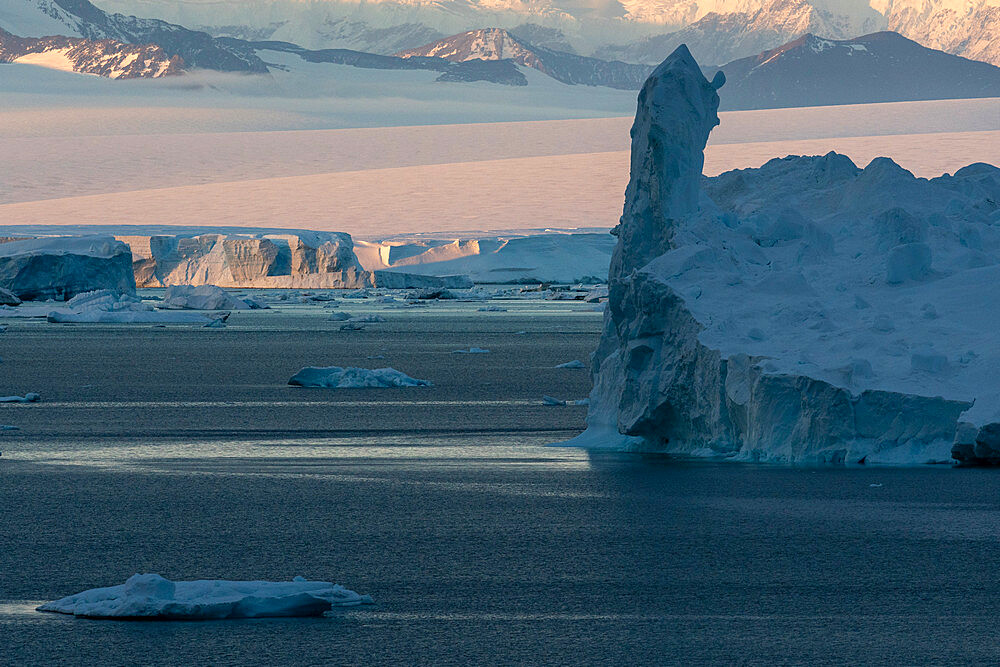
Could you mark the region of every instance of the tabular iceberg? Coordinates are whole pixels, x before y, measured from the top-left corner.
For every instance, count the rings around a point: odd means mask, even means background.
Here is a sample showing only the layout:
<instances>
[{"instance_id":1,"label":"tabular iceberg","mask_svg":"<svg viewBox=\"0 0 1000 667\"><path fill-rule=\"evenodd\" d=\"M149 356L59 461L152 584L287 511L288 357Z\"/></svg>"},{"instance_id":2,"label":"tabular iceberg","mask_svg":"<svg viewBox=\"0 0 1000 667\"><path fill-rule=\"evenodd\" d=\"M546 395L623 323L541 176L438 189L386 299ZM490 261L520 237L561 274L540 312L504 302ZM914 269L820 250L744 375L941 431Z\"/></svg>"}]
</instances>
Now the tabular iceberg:
<instances>
[{"instance_id":1,"label":"tabular iceberg","mask_svg":"<svg viewBox=\"0 0 1000 667\"><path fill-rule=\"evenodd\" d=\"M89 590L41 605L38 610L92 618L185 620L236 619L269 617L320 616L334 608L373 604L372 598L328 582L310 581L298 576L290 582L207 580L173 582L155 574L136 574L120 585Z\"/></svg>"},{"instance_id":2,"label":"tabular iceberg","mask_svg":"<svg viewBox=\"0 0 1000 667\"><path fill-rule=\"evenodd\" d=\"M631 176L609 277L610 300L601 341L592 361L594 382L586 432L568 444L657 450L692 455L716 455L746 460L920 463L956 459L967 461L1000 461L1000 292L1000 169L979 163L938 179L919 179L884 157L860 170L845 156L789 157L707 180L701 176L704 146L717 118L719 80L709 83L683 46L655 70L641 91L632 136Z\"/></svg>"},{"instance_id":3,"label":"tabular iceberg","mask_svg":"<svg viewBox=\"0 0 1000 667\"><path fill-rule=\"evenodd\" d=\"M22 300L68 300L78 294L100 289L110 289L119 293L134 294L136 285L132 271L132 257L128 246L110 236L81 236L77 237L58 237L18 240L0 243L0 285Z\"/></svg>"}]
</instances>

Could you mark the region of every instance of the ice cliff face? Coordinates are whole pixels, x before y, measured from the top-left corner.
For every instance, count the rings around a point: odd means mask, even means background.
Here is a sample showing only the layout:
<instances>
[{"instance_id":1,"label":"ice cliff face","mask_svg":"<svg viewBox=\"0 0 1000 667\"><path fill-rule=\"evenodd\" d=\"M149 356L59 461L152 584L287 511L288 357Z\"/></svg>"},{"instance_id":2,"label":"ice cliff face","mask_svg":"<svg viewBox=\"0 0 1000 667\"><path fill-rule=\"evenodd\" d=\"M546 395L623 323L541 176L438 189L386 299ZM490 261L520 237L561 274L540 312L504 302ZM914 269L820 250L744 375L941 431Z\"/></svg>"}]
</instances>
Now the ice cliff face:
<instances>
[{"instance_id":1,"label":"ice cliff face","mask_svg":"<svg viewBox=\"0 0 1000 667\"><path fill-rule=\"evenodd\" d=\"M67 300L79 294L100 289L108 289L118 293L134 294L135 283L132 271L132 257L128 246L109 236L84 236L18 240L0 243L0 285L23 300Z\"/></svg>"},{"instance_id":2,"label":"ice cliff face","mask_svg":"<svg viewBox=\"0 0 1000 667\"><path fill-rule=\"evenodd\" d=\"M717 455L747 460L921 463L957 459L967 461L1000 461L1000 340L1000 297L992 287L1000 277L1000 169L980 163L934 180L919 179L883 157L861 170L843 155L775 159L759 169L730 172L713 179L701 178L703 148L717 120L718 97L685 48L679 48L650 78L640 94L632 138L631 178L609 277L610 297L604 333L593 361L594 382L587 431L572 443L587 446L641 448L701 456Z\"/></svg>"},{"instance_id":3,"label":"ice cliff face","mask_svg":"<svg viewBox=\"0 0 1000 667\"><path fill-rule=\"evenodd\" d=\"M462 288L472 284L464 277L435 277L365 270L358 261L350 235L344 233L306 232L282 234L123 235L116 237L131 247L134 263L135 282L140 287L162 287L174 285L214 285L222 287L283 288L355 288L379 286L392 288L453 286Z\"/></svg>"}]
</instances>

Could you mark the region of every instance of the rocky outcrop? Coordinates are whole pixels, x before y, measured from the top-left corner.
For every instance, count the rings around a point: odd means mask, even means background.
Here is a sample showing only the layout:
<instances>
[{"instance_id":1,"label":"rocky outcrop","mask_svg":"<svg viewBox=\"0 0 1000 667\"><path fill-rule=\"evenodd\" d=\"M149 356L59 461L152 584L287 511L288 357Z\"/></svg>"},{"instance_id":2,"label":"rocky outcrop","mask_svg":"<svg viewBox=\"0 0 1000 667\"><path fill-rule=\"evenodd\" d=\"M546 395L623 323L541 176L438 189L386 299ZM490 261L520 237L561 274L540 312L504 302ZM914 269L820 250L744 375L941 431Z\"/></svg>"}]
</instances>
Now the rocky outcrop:
<instances>
[{"instance_id":1,"label":"rocky outcrop","mask_svg":"<svg viewBox=\"0 0 1000 667\"><path fill-rule=\"evenodd\" d=\"M709 83L683 46L657 68L641 91L632 136L631 176L609 277L610 299L601 341L593 359L594 383L586 433L571 442L582 446L645 449L685 455L773 461L921 463L950 460L952 456L968 462L1000 462L1000 334L996 292L985 287L1000 279L1000 169L978 164L937 179L919 179L882 157L861 170L843 156L791 157L709 179L701 178L704 145L717 117L719 80Z\"/></svg>"},{"instance_id":2,"label":"rocky outcrop","mask_svg":"<svg viewBox=\"0 0 1000 667\"><path fill-rule=\"evenodd\" d=\"M135 282L132 271L132 257L127 245L109 236L82 236L18 240L0 244L0 286L23 300L67 300L79 294L100 289L108 289L118 293L135 293Z\"/></svg>"},{"instance_id":3,"label":"rocky outcrop","mask_svg":"<svg viewBox=\"0 0 1000 667\"><path fill-rule=\"evenodd\" d=\"M141 45L128 44L111 39L97 40L59 36L36 38L25 38L16 36L0 28L0 62L47 63L58 63L60 67L80 73L97 75L116 79L139 78L152 78L180 74L183 67L183 60L177 56L168 56L159 46L147 44Z\"/></svg>"}]
</instances>

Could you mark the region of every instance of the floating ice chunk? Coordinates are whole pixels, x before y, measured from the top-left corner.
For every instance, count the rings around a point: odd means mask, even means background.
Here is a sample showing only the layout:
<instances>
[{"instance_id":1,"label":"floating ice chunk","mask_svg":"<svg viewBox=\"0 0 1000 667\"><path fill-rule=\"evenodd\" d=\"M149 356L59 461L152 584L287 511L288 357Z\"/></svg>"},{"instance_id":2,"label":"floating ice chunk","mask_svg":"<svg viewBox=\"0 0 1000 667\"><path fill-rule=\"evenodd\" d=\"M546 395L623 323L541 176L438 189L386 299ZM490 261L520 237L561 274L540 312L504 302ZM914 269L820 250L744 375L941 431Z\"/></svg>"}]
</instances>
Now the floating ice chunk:
<instances>
[{"instance_id":1,"label":"floating ice chunk","mask_svg":"<svg viewBox=\"0 0 1000 667\"><path fill-rule=\"evenodd\" d=\"M288 384L296 386L334 388L362 388L373 387L378 388L432 386L430 381L413 378L392 368L368 369L353 367L305 367L289 380Z\"/></svg>"},{"instance_id":2,"label":"floating ice chunk","mask_svg":"<svg viewBox=\"0 0 1000 667\"><path fill-rule=\"evenodd\" d=\"M40 401L41 396L37 393L30 392L22 396L16 396L16 395L0 397L0 403L27 403Z\"/></svg>"},{"instance_id":3,"label":"floating ice chunk","mask_svg":"<svg viewBox=\"0 0 1000 667\"><path fill-rule=\"evenodd\" d=\"M348 313L341 311L337 311L330 314L327 319L329 321L344 321L351 320L352 316Z\"/></svg>"},{"instance_id":4,"label":"floating ice chunk","mask_svg":"<svg viewBox=\"0 0 1000 667\"><path fill-rule=\"evenodd\" d=\"M0 305L11 306L16 306L22 303L21 299L16 296L13 292L4 288L0 287Z\"/></svg>"},{"instance_id":5,"label":"floating ice chunk","mask_svg":"<svg viewBox=\"0 0 1000 667\"><path fill-rule=\"evenodd\" d=\"M477 309L478 312L507 312L506 308L495 306L488 306L486 307L482 307Z\"/></svg>"},{"instance_id":6,"label":"floating ice chunk","mask_svg":"<svg viewBox=\"0 0 1000 667\"><path fill-rule=\"evenodd\" d=\"M452 354L485 354L490 352L490 350L477 347L471 347L467 350L461 349L452 351Z\"/></svg>"},{"instance_id":7,"label":"floating ice chunk","mask_svg":"<svg viewBox=\"0 0 1000 667\"><path fill-rule=\"evenodd\" d=\"M590 404L589 398L576 400L562 400L544 394L542 401L543 405L550 406L585 406Z\"/></svg>"},{"instance_id":8,"label":"floating ice chunk","mask_svg":"<svg viewBox=\"0 0 1000 667\"><path fill-rule=\"evenodd\" d=\"M340 331L364 331L364 326L353 322L349 322L338 327Z\"/></svg>"},{"instance_id":9,"label":"floating ice chunk","mask_svg":"<svg viewBox=\"0 0 1000 667\"><path fill-rule=\"evenodd\" d=\"M252 308L248 303L231 295L221 288L213 285L192 286L188 285L176 285L167 288L162 301L158 307L164 309L215 310L243 310Z\"/></svg>"},{"instance_id":10,"label":"floating ice chunk","mask_svg":"<svg viewBox=\"0 0 1000 667\"><path fill-rule=\"evenodd\" d=\"M226 328L226 320L228 316L228 313L227 316L223 317L216 318L212 320L204 325L205 328Z\"/></svg>"},{"instance_id":11,"label":"floating ice chunk","mask_svg":"<svg viewBox=\"0 0 1000 667\"><path fill-rule=\"evenodd\" d=\"M427 289L417 294L415 298L422 300L435 300L456 299L457 297L454 293L446 289Z\"/></svg>"},{"instance_id":12,"label":"floating ice chunk","mask_svg":"<svg viewBox=\"0 0 1000 667\"><path fill-rule=\"evenodd\" d=\"M370 315L356 316L351 318L351 322L362 323L381 323L386 321L385 317L375 314L368 314Z\"/></svg>"},{"instance_id":13,"label":"floating ice chunk","mask_svg":"<svg viewBox=\"0 0 1000 667\"><path fill-rule=\"evenodd\" d=\"M73 312L57 311L50 312L47 317L47 321L51 323L90 323L113 324L203 324L207 322L208 315L201 312L167 311L111 311L91 310L77 313Z\"/></svg>"},{"instance_id":14,"label":"floating ice chunk","mask_svg":"<svg viewBox=\"0 0 1000 667\"><path fill-rule=\"evenodd\" d=\"M583 369L587 366L582 362L578 360L575 360L559 364L554 368L565 369Z\"/></svg>"},{"instance_id":15,"label":"floating ice chunk","mask_svg":"<svg viewBox=\"0 0 1000 667\"><path fill-rule=\"evenodd\" d=\"M37 610L93 618L187 620L209 620L272 617L303 617L320 616L336 608L373 604L373 599L329 582L308 581L298 576L290 582L204 580L172 582L156 574L135 574L122 585L92 589L41 605Z\"/></svg>"}]
</instances>

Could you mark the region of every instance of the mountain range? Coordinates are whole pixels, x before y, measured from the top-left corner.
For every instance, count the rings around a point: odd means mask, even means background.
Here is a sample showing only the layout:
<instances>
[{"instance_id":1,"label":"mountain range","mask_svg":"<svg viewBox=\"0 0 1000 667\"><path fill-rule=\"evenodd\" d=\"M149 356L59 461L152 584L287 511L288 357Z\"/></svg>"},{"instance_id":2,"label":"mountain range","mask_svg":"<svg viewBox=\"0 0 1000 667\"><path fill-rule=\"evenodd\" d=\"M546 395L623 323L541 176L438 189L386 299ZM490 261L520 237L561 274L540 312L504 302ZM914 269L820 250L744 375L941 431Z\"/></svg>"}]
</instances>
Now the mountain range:
<instances>
[{"instance_id":1,"label":"mountain range","mask_svg":"<svg viewBox=\"0 0 1000 667\"><path fill-rule=\"evenodd\" d=\"M312 49L337 47L388 54L417 47L445 36L488 26L503 28L537 46L594 57L652 64L660 62L679 43L686 43L700 63L718 65L774 48L810 32L830 39L847 39L890 29L931 48L1000 65L1000 0L366 0L245 0L223 3L212 0L102 0L105 9L164 19L205 30L214 35L289 41Z\"/></svg>"},{"instance_id":2,"label":"mountain range","mask_svg":"<svg viewBox=\"0 0 1000 667\"><path fill-rule=\"evenodd\" d=\"M438 73L436 82L485 82L519 86L529 85L525 72L532 68L562 83L638 90L652 70L652 65L600 59L560 50L559 32L522 26L517 34L497 27L468 31L388 55L343 48L310 49L287 41L214 36L157 19L143 19L105 12L86 0L6 0L20 10L0 12L0 61L28 63L117 78L165 76L196 68L264 74L271 70L293 68L286 56L276 58L276 54L291 54L306 62L382 70L425 70ZM895 33L885 31L847 40L833 40L807 33L778 47L716 67L704 67L709 78L721 68L728 82L720 94L724 110L1000 96L1000 68L928 48ZM549 46L532 43L524 36L532 35ZM59 36L32 36L58 30Z\"/></svg>"}]
</instances>

